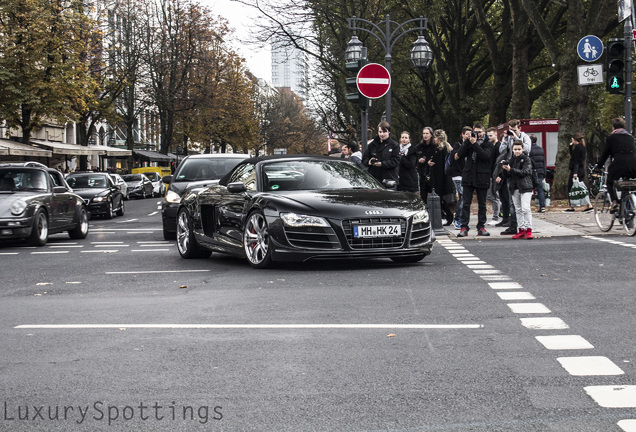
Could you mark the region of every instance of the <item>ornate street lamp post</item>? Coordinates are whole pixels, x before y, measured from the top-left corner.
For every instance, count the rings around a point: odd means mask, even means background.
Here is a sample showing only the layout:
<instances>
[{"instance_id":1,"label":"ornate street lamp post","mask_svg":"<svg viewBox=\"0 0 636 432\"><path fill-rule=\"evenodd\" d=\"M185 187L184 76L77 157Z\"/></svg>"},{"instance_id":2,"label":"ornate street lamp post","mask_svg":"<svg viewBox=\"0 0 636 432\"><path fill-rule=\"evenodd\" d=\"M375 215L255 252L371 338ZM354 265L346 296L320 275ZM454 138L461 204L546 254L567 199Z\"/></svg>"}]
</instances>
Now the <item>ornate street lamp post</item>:
<instances>
[{"instance_id":1,"label":"ornate street lamp post","mask_svg":"<svg viewBox=\"0 0 636 432\"><path fill-rule=\"evenodd\" d=\"M366 32L374 36L380 43L384 49L385 53L385 66L391 74L391 51L397 41L404 35L412 31L419 31L420 35L413 45L411 52L411 59L414 66L424 72L431 64L433 57L430 47L423 35L423 31L427 28L428 19L421 16L418 18L408 20L401 24L390 20L390 15L387 15L385 20L379 24L384 23L384 30L379 26L365 19L354 17L348 19L349 29L353 31L353 36L350 41L345 52L345 57L347 62L359 60L362 56L363 45L356 35L356 31L361 31ZM390 87L385 97L386 106L385 111L386 120L391 123L391 91ZM413 27L408 29L404 27L412 23L418 23ZM363 24L371 28L370 29L359 26ZM362 126L366 129L366 124ZM395 27L394 31L391 27Z\"/></svg>"}]
</instances>

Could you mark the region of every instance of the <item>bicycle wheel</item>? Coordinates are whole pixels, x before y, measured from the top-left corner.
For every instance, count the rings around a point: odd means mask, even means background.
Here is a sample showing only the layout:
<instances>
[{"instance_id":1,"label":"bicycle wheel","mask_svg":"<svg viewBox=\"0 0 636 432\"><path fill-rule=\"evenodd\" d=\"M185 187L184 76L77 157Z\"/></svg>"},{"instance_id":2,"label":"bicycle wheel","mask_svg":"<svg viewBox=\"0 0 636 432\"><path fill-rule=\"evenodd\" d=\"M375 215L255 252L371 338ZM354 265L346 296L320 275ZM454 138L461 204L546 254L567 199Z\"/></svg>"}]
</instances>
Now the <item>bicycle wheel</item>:
<instances>
[{"instance_id":1,"label":"bicycle wheel","mask_svg":"<svg viewBox=\"0 0 636 432\"><path fill-rule=\"evenodd\" d=\"M602 191L597 194L595 200L594 209L595 219L598 226L601 231L605 232L609 231L612 227L614 222L615 214L610 213L611 205L611 199L607 191Z\"/></svg>"},{"instance_id":2,"label":"bicycle wheel","mask_svg":"<svg viewBox=\"0 0 636 432\"><path fill-rule=\"evenodd\" d=\"M636 223L635 219L636 211L636 194L630 192L622 201L623 225L626 232L629 236L634 236L636 233Z\"/></svg>"}]
</instances>

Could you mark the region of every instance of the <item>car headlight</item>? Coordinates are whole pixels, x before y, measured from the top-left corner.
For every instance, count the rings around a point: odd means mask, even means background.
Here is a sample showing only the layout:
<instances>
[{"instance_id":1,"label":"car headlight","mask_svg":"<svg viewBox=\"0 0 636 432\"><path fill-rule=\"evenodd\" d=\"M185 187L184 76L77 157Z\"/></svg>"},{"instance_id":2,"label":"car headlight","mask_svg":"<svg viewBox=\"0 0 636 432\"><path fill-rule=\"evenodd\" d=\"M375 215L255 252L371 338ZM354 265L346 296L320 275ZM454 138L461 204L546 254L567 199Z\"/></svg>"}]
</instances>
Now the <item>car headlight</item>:
<instances>
[{"instance_id":1,"label":"car headlight","mask_svg":"<svg viewBox=\"0 0 636 432\"><path fill-rule=\"evenodd\" d=\"M12 202L10 209L11 213L15 216L18 216L22 214L25 210L27 206L27 204L24 200L18 199Z\"/></svg>"},{"instance_id":2,"label":"car headlight","mask_svg":"<svg viewBox=\"0 0 636 432\"><path fill-rule=\"evenodd\" d=\"M172 204L180 203L181 199L181 197L175 192L171 190L168 190L165 195L165 201L169 203L174 203Z\"/></svg>"},{"instance_id":3,"label":"car headlight","mask_svg":"<svg viewBox=\"0 0 636 432\"><path fill-rule=\"evenodd\" d=\"M427 210L421 210L413 215L413 224L424 223L428 223L429 221L429 214Z\"/></svg>"},{"instance_id":4,"label":"car headlight","mask_svg":"<svg viewBox=\"0 0 636 432\"><path fill-rule=\"evenodd\" d=\"M92 201L95 202L102 202L107 200L109 198L106 196L95 196Z\"/></svg>"},{"instance_id":5,"label":"car headlight","mask_svg":"<svg viewBox=\"0 0 636 432\"><path fill-rule=\"evenodd\" d=\"M306 227L310 226L325 227L330 227L329 223L323 218L314 216L304 215L293 213L281 213L280 216L284 224L290 227Z\"/></svg>"}]
</instances>

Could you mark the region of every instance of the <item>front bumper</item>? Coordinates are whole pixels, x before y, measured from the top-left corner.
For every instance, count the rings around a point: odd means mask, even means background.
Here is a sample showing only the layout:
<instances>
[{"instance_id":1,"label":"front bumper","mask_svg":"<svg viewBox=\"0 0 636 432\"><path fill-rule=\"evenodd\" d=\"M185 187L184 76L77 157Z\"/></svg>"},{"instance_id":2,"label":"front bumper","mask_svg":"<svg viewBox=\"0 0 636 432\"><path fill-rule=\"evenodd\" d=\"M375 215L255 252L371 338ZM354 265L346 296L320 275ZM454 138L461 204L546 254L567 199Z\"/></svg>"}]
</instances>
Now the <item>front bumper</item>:
<instances>
[{"instance_id":1,"label":"front bumper","mask_svg":"<svg viewBox=\"0 0 636 432\"><path fill-rule=\"evenodd\" d=\"M94 203L91 201L87 207L87 209L88 213L92 216L99 215L104 215L108 214L110 210L110 206L109 201L105 201L96 203Z\"/></svg>"},{"instance_id":2,"label":"front bumper","mask_svg":"<svg viewBox=\"0 0 636 432\"><path fill-rule=\"evenodd\" d=\"M0 220L0 240L7 239L21 239L29 237L32 231L33 221L31 217L26 218L6 219Z\"/></svg>"},{"instance_id":3,"label":"front bumper","mask_svg":"<svg viewBox=\"0 0 636 432\"><path fill-rule=\"evenodd\" d=\"M168 232L172 233L176 232L176 221L179 205L178 203L172 204L164 201L162 204L162 216L163 228L164 232Z\"/></svg>"}]
</instances>

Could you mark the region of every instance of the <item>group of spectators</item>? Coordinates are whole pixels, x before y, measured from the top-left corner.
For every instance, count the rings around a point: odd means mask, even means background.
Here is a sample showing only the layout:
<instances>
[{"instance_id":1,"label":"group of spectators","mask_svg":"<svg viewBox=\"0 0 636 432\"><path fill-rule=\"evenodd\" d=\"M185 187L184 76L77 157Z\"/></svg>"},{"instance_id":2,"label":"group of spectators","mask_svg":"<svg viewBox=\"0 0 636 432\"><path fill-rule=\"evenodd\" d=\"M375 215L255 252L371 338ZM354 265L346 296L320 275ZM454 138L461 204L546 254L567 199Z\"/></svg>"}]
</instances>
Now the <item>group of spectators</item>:
<instances>
[{"instance_id":1,"label":"group of spectators","mask_svg":"<svg viewBox=\"0 0 636 432\"><path fill-rule=\"evenodd\" d=\"M454 225L460 237L466 236L469 230L470 210L474 193L478 201L477 235L484 236L490 235L485 228L487 222L485 202L490 201L493 209L493 218L488 224L507 227L501 234L513 234L513 238L532 238L532 225L530 202L533 191L532 175L535 170L541 183L545 175L545 158L543 150L536 142L536 137L529 136L519 129L519 120L508 121L509 128L506 136L498 137L496 128L485 129L481 123L464 127L459 140L451 146L444 130L427 127L423 128L420 142L413 145L409 131L401 131L399 144L390 137L392 127L386 122L381 122L378 126L377 136L369 143L366 151L360 156L357 144L353 143L343 151L352 161L357 153L355 162L367 170L378 180L386 185L394 185L399 190L418 193L426 203L430 194L434 193L439 196L444 226ZM546 208L543 187L537 188L541 212ZM515 144L521 144L521 152L515 153Z\"/></svg>"},{"instance_id":2,"label":"group of spectators","mask_svg":"<svg viewBox=\"0 0 636 432\"><path fill-rule=\"evenodd\" d=\"M385 120L378 125L377 136L369 143L363 155L358 144L353 142L341 150L342 157L347 157L387 186L403 191L418 193L426 203L433 192L440 197L443 225L453 225L459 231L458 237L466 237L470 229L470 213L473 196L477 196L477 236L489 236L486 226L506 227L500 234L511 235L515 239L533 239L531 201L535 190L539 213L545 212L546 203L544 179L546 175L545 155L534 134L527 134L520 129L520 120L510 119L504 135L498 136L498 128L492 127L487 129L480 123L463 127L458 141L451 146L444 130L424 126L419 144L412 144L409 131L401 131L399 143L390 137L391 127ZM636 177L636 155L633 136L625 130L625 119L615 117L612 121L614 130L608 139L598 166L603 165L610 156L613 160L608 169L608 186L615 208L618 204L612 182L621 176ZM585 176L585 141L582 134L576 133L571 137L568 192L575 180L583 181ZM487 222L487 201L492 205L492 219ZM594 211L589 204L582 212ZM576 211L572 208L565 211Z\"/></svg>"}]
</instances>

